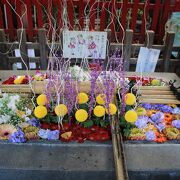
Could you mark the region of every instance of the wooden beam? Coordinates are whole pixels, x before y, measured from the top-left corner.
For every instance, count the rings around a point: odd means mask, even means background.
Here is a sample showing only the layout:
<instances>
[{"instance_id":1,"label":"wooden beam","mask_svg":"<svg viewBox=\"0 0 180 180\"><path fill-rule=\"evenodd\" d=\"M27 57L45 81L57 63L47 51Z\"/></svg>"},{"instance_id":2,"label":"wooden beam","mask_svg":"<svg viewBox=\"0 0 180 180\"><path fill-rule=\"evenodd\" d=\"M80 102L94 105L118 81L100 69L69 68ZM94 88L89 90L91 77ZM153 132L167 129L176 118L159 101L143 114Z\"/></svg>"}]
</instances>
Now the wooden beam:
<instances>
[{"instance_id":1,"label":"wooden beam","mask_svg":"<svg viewBox=\"0 0 180 180\"><path fill-rule=\"evenodd\" d=\"M8 57L9 56L5 53L7 52L6 39L5 34L3 29L0 29L0 42L3 44L0 44L1 59L1 61L0 65L1 69L6 70L10 69Z\"/></svg>"},{"instance_id":2,"label":"wooden beam","mask_svg":"<svg viewBox=\"0 0 180 180\"><path fill-rule=\"evenodd\" d=\"M170 56L171 58L172 49L174 40L175 34L174 32L167 32L165 42L165 47L163 53L163 62L162 71L165 72L169 72Z\"/></svg>"},{"instance_id":3,"label":"wooden beam","mask_svg":"<svg viewBox=\"0 0 180 180\"><path fill-rule=\"evenodd\" d=\"M21 57L24 62L22 62L22 69L24 70L28 68L29 68L29 59L27 53L27 48L26 44L27 40L26 35L26 30L24 29L18 29L17 31L18 41L20 44L19 48Z\"/></svg>"},{"instance_id":4,"label":"wooden beam","mask_svg":"<svg viewBox=\"0 0 180 180\"><path fill-rule=\"evenodd\" d=\"M131 52L132 43L133 37L133 30L126 30L125 42L124 55L125 66L124 67L126 71L129 71L130 64Z\"/></svg>"},{"instance_id":5,"label":"wooden beam","mask_svg":"<svg viewBox=\"0 0 180 180\"><path fill-rule=\"evenodd\" d=\"M47 63L48 65L47 61L46 50L46 33L45 29L39 29L38 32L38 36L40 47L40 67L43 71L44 70L47 68Z\"/></svg>"}]
</instances>

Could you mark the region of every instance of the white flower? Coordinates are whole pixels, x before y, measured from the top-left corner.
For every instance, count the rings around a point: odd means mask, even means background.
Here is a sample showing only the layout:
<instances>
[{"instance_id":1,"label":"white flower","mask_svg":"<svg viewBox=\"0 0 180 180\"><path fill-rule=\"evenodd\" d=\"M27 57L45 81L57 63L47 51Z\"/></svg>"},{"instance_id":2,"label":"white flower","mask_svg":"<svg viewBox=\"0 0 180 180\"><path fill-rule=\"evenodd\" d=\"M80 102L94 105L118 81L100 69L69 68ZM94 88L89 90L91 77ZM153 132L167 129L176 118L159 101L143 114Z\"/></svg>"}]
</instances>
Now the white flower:
<instances>
[{"instance_id":1,"label":"white flower","mask_svg":"<svg viewBox=\"0 0 180 180\"><path fill-rule=\"evenodd\" d=\"M30 116L32 113L32 111L30 109L26 108L25 107L25 112L26 116Z\"/></svg>"},{"instance_id":2,"label":"white flower","mask_svg":"<svg viewBox=\"0 0 180 180\"><path fill-rule=\"evenodd\" d=\"M11 116L7 115L1 115L0 118L0 124L7 123L8 123L9 119L10 121Z\"/></svg>"},{"instance_id":3,"label":"white flower","mask_svg":"<svg viewBox=\"0 0 180 180\"><path fill-rule=\"evenodd\" d=\"M30 118L25 116L24 118L26 122L30 120Z\"/></svg>"},{"instance_id":4,"label":"white flower","mask_svg":"<svg viewBox=\"0 0 180 180\"><path fill-rule=\"evenodd\" d=\"M16 109L16 105L14 101L10 101L7 105L9 109L11 109L13 111L17 110Z\"/></svg>"},{"instance_id":5,"label":"white flower","mask_svg":"<svg viewBox=\"0 0 180 180\"><path fill-rule=\"evenodd\" d=\"M3 98L9 97L8 96L8 94L7 93L3 93Z\"/></svg>"}]
</instances>

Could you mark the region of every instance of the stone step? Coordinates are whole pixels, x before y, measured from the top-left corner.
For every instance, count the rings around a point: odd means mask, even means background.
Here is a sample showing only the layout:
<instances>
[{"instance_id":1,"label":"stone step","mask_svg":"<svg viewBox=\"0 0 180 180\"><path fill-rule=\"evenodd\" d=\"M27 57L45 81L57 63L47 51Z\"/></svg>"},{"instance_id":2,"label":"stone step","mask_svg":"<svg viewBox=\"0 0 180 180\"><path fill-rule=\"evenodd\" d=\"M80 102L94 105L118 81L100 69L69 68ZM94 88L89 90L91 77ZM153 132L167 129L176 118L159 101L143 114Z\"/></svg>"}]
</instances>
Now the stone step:
<instances>
[{"instance_id":1,"label":"stone step","mask_svg":"<svg viewBox=\"0 0 180 180\"><path fill-rule=\"evenodd\" d=\"M113 155L113 151L111 142L105 142L99 143L86 141L85 143L80 144L75 142L73 143L63 143L59 141L38 141L28 142L24 144L15 144L5 141L0 141L0 180L15 180L13 179L22 180L61 180L89 180L87 179L96 180L115 180L115 175ZM180 179L180 145L179 141L173 141L169 143L160 144L135 141L125 141L125 148L127 164L130 180L159 179Z\"/></svg>"}]
</instances>

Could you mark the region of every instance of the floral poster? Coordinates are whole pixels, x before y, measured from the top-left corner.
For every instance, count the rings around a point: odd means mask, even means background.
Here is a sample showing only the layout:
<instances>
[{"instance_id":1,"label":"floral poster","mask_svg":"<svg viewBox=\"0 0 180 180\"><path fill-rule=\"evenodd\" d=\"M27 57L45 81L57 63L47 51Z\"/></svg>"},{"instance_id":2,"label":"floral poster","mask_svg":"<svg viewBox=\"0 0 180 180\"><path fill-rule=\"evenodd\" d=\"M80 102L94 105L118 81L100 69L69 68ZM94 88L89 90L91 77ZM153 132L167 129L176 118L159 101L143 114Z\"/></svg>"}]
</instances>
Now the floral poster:
<instances>
[{"instance_id":1,"label":"floral poster","mask_svg":"<svg viewBox=\"0 0 180 180\"><path fill-rule=\"evenodd\" d=\"M107 32L102 32L78 31L64 31L63 34L63 57L66 58L94 58L105 59L106 57L106 50L107 36Z\"/></svg>"}]
</instances>

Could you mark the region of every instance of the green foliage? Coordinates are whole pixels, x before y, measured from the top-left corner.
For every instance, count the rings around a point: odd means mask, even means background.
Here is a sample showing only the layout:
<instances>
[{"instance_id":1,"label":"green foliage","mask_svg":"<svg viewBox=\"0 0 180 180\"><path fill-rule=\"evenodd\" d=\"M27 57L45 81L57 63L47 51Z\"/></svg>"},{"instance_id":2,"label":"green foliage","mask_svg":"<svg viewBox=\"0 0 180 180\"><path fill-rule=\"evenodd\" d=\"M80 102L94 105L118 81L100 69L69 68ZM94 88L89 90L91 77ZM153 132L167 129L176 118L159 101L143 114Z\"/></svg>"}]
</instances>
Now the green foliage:
<instances>
[{"instance_id":1,"label":"green foliage","mask_svg":"<svg viewBox=\"0 0 180 180\"><path fill-rule=\"evenodd\" d=\"M131 129L135 127L135 125L126 121L124 117L125 116L121 116L119 120L120 124L120 125L123 129L123 133L125 137L128 137L130 135Z\"/></svg>"},{"instance_id":2,"label":"green foliage","mask_svg":"<svg viewBox=\"0 0 180 180\"><path fill-rule=\"evenodd\" d=\"M86 121L82 123L84 127L89 128L87 127L92 127L94 123L93 122L92 120L87 120L89 121Z\"/></svg>"}]
</instances>

